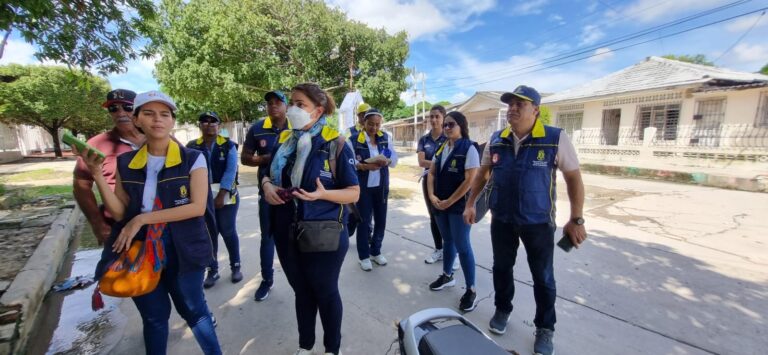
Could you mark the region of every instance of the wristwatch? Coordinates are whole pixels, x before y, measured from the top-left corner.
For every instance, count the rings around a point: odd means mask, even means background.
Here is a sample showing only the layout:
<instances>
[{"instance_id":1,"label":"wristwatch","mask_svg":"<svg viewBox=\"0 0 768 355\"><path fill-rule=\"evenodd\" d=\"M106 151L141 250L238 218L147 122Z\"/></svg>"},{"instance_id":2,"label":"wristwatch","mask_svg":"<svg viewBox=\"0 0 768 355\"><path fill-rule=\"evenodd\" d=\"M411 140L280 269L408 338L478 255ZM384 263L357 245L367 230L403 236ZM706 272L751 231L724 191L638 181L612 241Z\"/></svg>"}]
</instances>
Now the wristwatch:
<instances>
[{"instance_id":1,"label":"wristwatch","mask_svg":"<svg viewBox=\"0 0 768 355\"><path fill-rule=\"evenodd\" d=\"M582 217L577 217L570 220L577 225L584 225L585 221Z\"/></svg>"}]
</instances>

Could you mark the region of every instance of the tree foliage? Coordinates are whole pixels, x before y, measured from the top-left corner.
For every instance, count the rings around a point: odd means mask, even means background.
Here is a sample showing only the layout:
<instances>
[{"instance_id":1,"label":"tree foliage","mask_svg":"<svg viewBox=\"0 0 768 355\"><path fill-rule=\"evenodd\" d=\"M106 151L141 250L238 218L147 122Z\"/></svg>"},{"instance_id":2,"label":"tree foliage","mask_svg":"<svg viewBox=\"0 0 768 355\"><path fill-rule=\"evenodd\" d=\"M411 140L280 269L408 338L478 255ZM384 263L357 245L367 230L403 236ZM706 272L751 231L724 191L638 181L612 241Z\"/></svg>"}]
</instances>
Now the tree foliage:
<instances>
[{"instance_id":1,"label":"tree foliage","mask_svg":"<svg viewBox=\"0 0 768 355\"><path fill-rule=\"evenodd\" d=\"M228 120L253 120L262 109L264 92L274 89L288 89L298 83L310 81L332 90L338 102L349 88L349 63L354 62L353 78L355 87L360 90L366 102L381 109L388 109L397 105L400 93L406 89L405 76L409 73L403 65L409 51L405 32L389 35L381 29L372 29L358 22L350 21L340 10L328 8L323 1L315 0L289 0L281 1L257 0L163 0L160 6L159 16L150 29L149 35L153 42L153 49L162 56L156 67L157 78L164 88L182 104L181 120L192 118L195 112L205 109L216 110Z\"/></svg>"},{"instance_id":2,"label":"tree foliage","mask_svg":"<svg viewBox=\"0 0 768 355\"><path fill-rule=\"evenodd\" d=\"M0 30L5 31L3 45L13 30L19 31L22 37L28 42L37 45L36 57L40 60L60 62L72 67L85 70L95 69L102 74L124 71L127 61L138 57L140 50L135 49L134 43L145 29L145 22L154 19L155 9L152 0L79 0L61 1L39 0L9 0L0 5ZM0 58L2 51L0 46Z\"/></svg>"},{"instance_id":3,"label":"tree foliage","mask_svg":"<svg viewBox=\"0 0 768 355\"><path fill-rule=\"evenodd\" d=\"M669 54L661 57L668 59L695 64L710 66L715 66L713 62L711 62L707 59L705 55L701 54L691 55L678 55Z\"/></svg>"},{"instance_id":4,"label":"tree foliage","mask_svg":"<svg viewBox=\"0 0 768 355\"><path fill-rule=\"evenodd\" d=\"M68 128L74 131L92 134L104 130L112 124L104 109L99 106L109 89L109 84L105 79L81 72L73 72L62 66L40 66L32 65L24 66L15 64L0 67L0 121L6 123L32 125L42 127L53 137L54 149L57 157L61 157L61 151L58 133L60 128Z\"/></svg>"},{"instance_id":5,"label":"tree foliage","mask_svg":"<svg viewBox=\"0 0 768 355\"><path fill-rule=\"evenodd\" d=\"M767 64L760 69L760 73L763 74L768 75L768 64Z\"/></svg>"}]
</instances>

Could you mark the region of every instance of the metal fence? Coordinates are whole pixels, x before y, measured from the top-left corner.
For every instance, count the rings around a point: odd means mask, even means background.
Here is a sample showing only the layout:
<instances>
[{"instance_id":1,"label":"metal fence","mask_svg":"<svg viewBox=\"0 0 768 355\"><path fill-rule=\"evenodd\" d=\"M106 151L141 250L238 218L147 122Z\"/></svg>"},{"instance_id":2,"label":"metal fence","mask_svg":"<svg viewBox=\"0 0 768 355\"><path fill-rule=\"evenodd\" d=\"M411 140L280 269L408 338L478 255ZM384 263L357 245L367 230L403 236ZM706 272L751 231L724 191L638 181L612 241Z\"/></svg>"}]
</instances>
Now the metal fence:
<instances>
[{"instance_id":1,"label":"metal fence","mask_svg":"<svg viewBox=\"0 0 768 355\"><path fill-rule=\"evenodd\" d=\"M573 140L576 145L585 146L599 146L634 147L641 146L675 148L693 148L701 150L741 150L746 149L763 151L768 150L768 127L756 127L751 124L729 124L731 125L703 126L694 125L676 126L672 129L658 129L654 127L649 127L642 130L634 127L623 127L611 134L600 128L587 128L574 132Z\"/></svg>"}]
</instances>

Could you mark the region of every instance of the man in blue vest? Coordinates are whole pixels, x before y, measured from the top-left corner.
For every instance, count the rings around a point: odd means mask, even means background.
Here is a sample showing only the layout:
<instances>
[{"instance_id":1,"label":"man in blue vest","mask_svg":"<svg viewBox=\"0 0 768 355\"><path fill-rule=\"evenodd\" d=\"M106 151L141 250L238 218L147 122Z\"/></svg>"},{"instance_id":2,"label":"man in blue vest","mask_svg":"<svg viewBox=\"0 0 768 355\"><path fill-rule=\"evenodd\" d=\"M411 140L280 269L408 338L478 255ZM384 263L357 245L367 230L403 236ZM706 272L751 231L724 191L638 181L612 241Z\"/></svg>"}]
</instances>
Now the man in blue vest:
<instances>
[{"instance_id":1,"label":"man in blue vest","mask_svg":"<svg viewBox=\"0 0 768 355\"><path fill-rule=\"evenodd\" d=\"M237 188L237 176L238 172L237 157L237 144L219 134L221 120L215 111L203 112L199 117L199 125L202 135L198 139L187 142L187 147L203 152L209 167L209 181L212 185L212 190L214 201L216 225L225 243L229 256L232 283L238 283L243 279L239 249L239 238L236 228L236 220L240 199ZM213 258L204 284L205 288L213 287L219 278L217 255L218 249L218 234L212 241L214 252Z\"/></svg>"},{"instance_id":2,"label":"man in blue vest","mask_svg":"<svg viewBox=\"0 0 768 355\"><path fill-rule=\"evenodd\" d=\"M525 247L533 279L534 298L536 303L534 354L550 355L554 353L553 336L556 319L555 312L556 291L553 267L556 189L556 171L560 169L566 183L570 206L570 218L563 228L563 232L577 248L587 238L583 218L584 188L574 147L566 133L559 128L544 125L538 118L541 97L535 89L522 85L501 96L501 101L508 105L507 117L508 127L493 134L483 153L480 170L473 181L471 193L464 212L465 221L470 224L475 223L475 201L489 179L493 178L493 187L490 199L490 209L492 214L491 231L493 254L493 276L496 310L489 324L490 331L497 334L504 334L510 316L515 288L514 284L513 271L518 248L521 241Z\"/></svg>"},{"instance_id":3,"label":"man in blue vest","mask_svg":"<svg viewBox=\"0 0 768 355\"><path fill-rule=\"evenodd\" d=\"M269 173L269 167L271 163L273 149L277 143L281 132L289 128L286 116L287 104L288 100L283 92L275 90L267 93L264 98L266 102L268 116L254 123L249 130L244 143L241 158L241 163L248 166L259 167L258 174L260 178ZM270 219L269 214L270 206L265 199L261 189L259 195L259 216L261 236L260 253L260 262L262 280L254 296L255 301L266 300L273 285L273 279L274 271L273 267L275 248L274 235L270 227Z\"/></svg>"}]
</instances>

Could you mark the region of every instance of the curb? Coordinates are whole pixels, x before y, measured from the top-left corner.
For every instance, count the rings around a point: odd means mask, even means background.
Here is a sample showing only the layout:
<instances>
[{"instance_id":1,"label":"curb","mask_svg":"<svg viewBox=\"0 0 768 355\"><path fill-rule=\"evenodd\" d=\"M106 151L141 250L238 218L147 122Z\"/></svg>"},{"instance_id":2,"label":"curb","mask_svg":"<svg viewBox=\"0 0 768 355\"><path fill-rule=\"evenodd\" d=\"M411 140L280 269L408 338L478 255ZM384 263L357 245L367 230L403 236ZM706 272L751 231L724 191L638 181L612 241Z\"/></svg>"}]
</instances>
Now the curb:
<instances>
[{"instance_id":1,"label":"curb","mask_svg":"<svg viewBox=\"0 0 768 355\"><path fill-rule=\"evenodd\" d=\"M740 177L723 175L715 175L706 173L694 172L687 172L642 168L627 166L622 166L591 164L580 164L581 171L606 175L625 176L629 177L650 179L713 187L745 191L754 192L768 192L768 176L764 176L757 175L753 178Z\"/></svg>"},{"instance_id":2,"label":"curb","mask_svg":"<svg viewBox=\"0 0 768 355\"><path fill-rule=\"evenodd\" d=\"M63 207L32 255L5 292L0 299L0 306L16 309L16 315L9 312L2 314L17 318L16 322L0 326L0 354L24 353L30 332L36 320L41 304L56 278L59 270L67 252L81 213L77 205Z\"/></svg>"}]
</instances>

